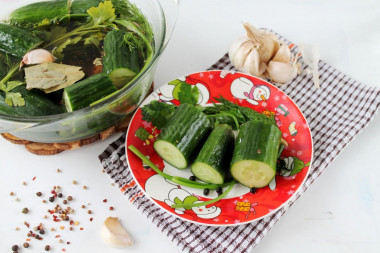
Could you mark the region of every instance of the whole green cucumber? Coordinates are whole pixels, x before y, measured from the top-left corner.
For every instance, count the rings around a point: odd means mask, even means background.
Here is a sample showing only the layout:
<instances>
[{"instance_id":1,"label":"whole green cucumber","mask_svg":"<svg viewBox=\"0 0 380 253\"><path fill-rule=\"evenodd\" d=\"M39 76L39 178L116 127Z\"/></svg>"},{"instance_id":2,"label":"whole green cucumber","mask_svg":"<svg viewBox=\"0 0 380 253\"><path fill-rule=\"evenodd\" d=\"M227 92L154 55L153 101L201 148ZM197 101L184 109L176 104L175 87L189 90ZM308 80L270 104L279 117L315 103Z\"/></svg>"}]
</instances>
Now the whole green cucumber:
<instances>
[{"instance_id":1,"label":"whole green cucumber","mask_svg":"<svg viewBox=\"0 0 380 253\"><path fill-rule=\"evenodd\" d=\"M192 165L191 168L192 173L199 179L205 182L216 184L223 184L227 173L229 169L229 165L233 151L234 143L234 135L231 126L224 124L217 124L214 128L204 144L195 161Z\"/></svg>"},{"instance_id":2,"label":"whole green cucumber","mask_svg":"<svg viewBox=\"0 0 380 253\"><path fill-rule=\"evenodd\" d=\"M197 108L192 105L186 103L180 105L170 119L164 126L161 131L154 144L154 149L161 157L163 159L170 164L179 169L183 169L187 167L194 155L194 152L198 146L202 143L211 130L211 124L205 115Z\"/></svg>"},{"instance_id":3,"label":"whole green cucumber","mask_svg":"<svg viewBox=\"0 0 380 253\"><path fill-rule=\"evenodd\" d=\"M99 3L103 2L103 0L74 0L71 5L71 8L70 13L73 14L87 14L87 10L92 7L96 7L100 4Z\"/></svg>"},{"instance_id":4,"label":"whole green cucumber","mask_svg":"<svg viewBox=\"0 0 380 253\"><path fill-rule=\"evenodd\" d=\"M25 106L9 106L5 101L5 93L2 91L0 91L0 113L2 114L14 116L41 116L58 114L63 113L63 108L60 106L54 103L43 95L41 92L33 90L27 90L24 85L15 88L10 92L20 93L23 98L24 98L25 102Z\"/></svg>"},{"instance_id":5,"label":"whole green cucumber","mask_svg":"<svg viewBox=\"0 0 380 253\"><path fill-rule=\"evenodd\" d=\"M68 0L52 0L50 1L43 1L29 4L21 7L13 11L10 15L10 20L14 23L31 23L36 24L45 19L50 19L67 14L69 14Z\"/></svg>"},{"instance_id":6,"label":"whole green cucumber","mask_svg":"<svg viewBox=\"0 0 380 253\"><path fill-rule=\"evenodd\" d=\"M0 23L0 51L14 56L21 59L28 51L38 46L42 41L28 32L24 30L4 23Z\"/></svg>"},{"instance_id":7,"label":"whole green cucumber","mask_svg":"<svg viewBox=\"0 0 380 253\"><path fill-rule=\"evenodd\" d=\"M63 100L65 105L68 112L74 111L88 106L92 103L97 101L102 98L118 90L116 88L112 82L107 75L103 73L99 73L76 83L63 89Z\"/></svg>"},{"instance_id":8,"label":"whole green cucumber","mask_svg":"<svg viewBox=\"0 0 380 253\"><path fill-rule=\"evenodd\" d=\"M231 175L239 182L245 186L259 188L263 187L269 184L276 174L277 157L282 133L277 126L270 122L262 121L248 121L242 125L237 137L231 163Z\"/></svg>"}]
</instances>

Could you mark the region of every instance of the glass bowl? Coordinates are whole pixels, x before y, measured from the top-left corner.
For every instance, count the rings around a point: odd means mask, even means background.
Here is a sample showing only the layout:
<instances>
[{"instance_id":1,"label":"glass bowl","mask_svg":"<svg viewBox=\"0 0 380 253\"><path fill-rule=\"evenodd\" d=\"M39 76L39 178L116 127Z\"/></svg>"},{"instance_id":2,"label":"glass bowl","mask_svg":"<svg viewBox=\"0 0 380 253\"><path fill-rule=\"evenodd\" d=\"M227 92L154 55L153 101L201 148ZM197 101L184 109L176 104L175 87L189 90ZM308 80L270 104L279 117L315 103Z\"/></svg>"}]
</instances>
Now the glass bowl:
<instances>
[{"instance_id":1,"label":"glass bowl","mask_svg":"<svg viewBox=\"0 0 380 253\"><path fill-rule=\"evenodd\" d=\"M133 3L140 9L151 24L154 35L155 51L151 61L148 65L131 84L123 88L116 94L95 105L71 112L54 115L34 117L16 116L12 116L0 114L0 133L8 132L19 138L35 142L54 143L66 142L78 140L93 136L121 121L134 112L138 105L143 101L152 85L153 80L158 61L169 40L177 18L179 4L179 0L129 0ZM6 18L8 13L19 7L35 1L9 1L0 12L1 19Z\"/></svg>"}]
</instances>

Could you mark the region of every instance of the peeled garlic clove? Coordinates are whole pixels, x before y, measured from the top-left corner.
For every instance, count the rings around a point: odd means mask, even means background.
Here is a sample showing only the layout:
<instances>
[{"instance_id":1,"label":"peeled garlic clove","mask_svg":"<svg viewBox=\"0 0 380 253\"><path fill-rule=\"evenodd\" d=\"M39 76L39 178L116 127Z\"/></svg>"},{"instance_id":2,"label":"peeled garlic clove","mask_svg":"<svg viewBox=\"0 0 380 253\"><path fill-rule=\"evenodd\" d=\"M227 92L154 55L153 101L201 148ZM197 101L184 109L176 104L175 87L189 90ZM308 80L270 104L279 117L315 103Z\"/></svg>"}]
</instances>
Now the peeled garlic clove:
<instances>
[{"instance_id":1,"label":"peeled garlic clove","mask_svg":"<svg viewBox=\"0 0 380 253\"><path fill-rule=\"evenodd\" d=\"M20 66L32 64L39 64L49 62L54 62L54 57L49 51L42 49L35 49L30 51L24 55L22 60L20 64Z\"/></svg>"},{"instance_id":2,"label":"peeled garlic clove","mask_svg":"<svg viewBox=\"0 0 380 253\"><path fill-rule=\"evenodd\" d=\"M277 62L282 62L286 63L290 62L291 57L291 53L289 47L285 44L281 44L281 45L277 52L273 58L272 61Z\"/></svg>"},{"instance_id":3,"label":"peeled garlic clove","mask_svg":"<svg viewBox=\"0 0 380 253\"><path fill-rule=\"evenodd\" d=\"M270 78L275 82L282 83L286 83L294 79L297 75L297 66L290 63L286 63L280 62L270 61L267 68L267 72Z\"/></svg>"},{"instance_id":4,"label":"peeled garlic clove","mask_svg":"<svg viewBox=\"0 0 380 253\"><path fill-rule=\"evenodd\" d=\"M108 217L104 222L101 229L101 234L104 241L106 243L112 246L120 248L129 246L133 243L129 235L122 225L120 223L117 217Z\"/></svg>"}]
</instances>

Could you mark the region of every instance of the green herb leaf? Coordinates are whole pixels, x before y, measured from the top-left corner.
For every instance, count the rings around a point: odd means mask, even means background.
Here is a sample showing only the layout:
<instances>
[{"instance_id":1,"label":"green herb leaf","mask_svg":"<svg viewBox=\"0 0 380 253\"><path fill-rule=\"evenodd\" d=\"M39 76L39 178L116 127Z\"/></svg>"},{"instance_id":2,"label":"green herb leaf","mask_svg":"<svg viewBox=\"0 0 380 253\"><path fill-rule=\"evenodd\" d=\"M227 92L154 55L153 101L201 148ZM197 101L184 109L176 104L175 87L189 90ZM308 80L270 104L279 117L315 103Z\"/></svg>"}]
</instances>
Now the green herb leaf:
<instances>
[{"instance_id":1,"label":"green herb leaf","mask_svg":"<svg viewBox=\"0 0 380 253\"><path fill-rule=\"evenodd\" d=\"M87 10L87 12L93 20L95 26L96 25L102 24L105 22L111 22L116 19L115 10L113 6L111 1L105 1L100 3L98 7L91 7L91 8Z\"/></svg>"},{"instance_id":2,"label":"green herb leaf","mask_svg":"<svg viewBox=\"0 0 380 253\"><path fill-rule=\"evenodd\" d=\"M183 82L180 87L180 89L178 93L178 98L181 104L186 103L194 105L198 102L199 94L200 94L199 90L195 85L193 86L184 82Z\"/></svg>"},{"instance_id":3,"label":"green herb leaf","mask_svg":"<svg viewBox=\"0 0 380 253\"><path fill-rule=\"evenodd\" d=\"M154 100L141 108L142 112L142 119L148 122L151 122L156 128L161 129L166 123L170 118L176 110L176 106L174 105L168 104Z\"/></svg>"},{"instance_id":4,"label":"green herb leaf","mask_svg":"<svg viewBox=\"0 0 380 253\"><path fill-rule=\"evenodd\" d=\"M9 106L15 105L13 106L23 106L25 105L25 101L22 97L20 93L8 92L6 92L6 96L5 101Z\"/></svg>"},{"instance_id":5,"label":"green herb leaf","mask_svg":"<svg viewBox=\"0 0 380 253\"><path fill-rule=\"evenodd\" d=\"M24 82L18 81L11 81L7 82L6 90L4 90L8 92L19 86L25 84Z\"/></svg>"},{"instance_id":6,"label":"green herb leaf","mask_svg":"<svg viewBox=\"0 0 380 253\"><path fill-rule=\"evenodd\" d=\"M53 51L53 55L57 58L59 59L57 60L62 60L64 56L63 50L69 45L74 45L78 43L78 42L82 40L82 37L78 36L79 37L70 38L66 40L62 43Z\"/></svg>"},{"instance_id":7,"label":"green herb leaf","mask_svg":"<svg viewBox=\"0 0 380 253\"><path fill-rule=\"evenodd\" d=\"M68 28L59 26L55 26L48 32L46 32L46 40L48 41L52 41L67 33L67 29Z\"/></svg>"},{"instance_id":8,"label":"green herb leaf","mask_svg":"<svg viewBox=\"0 0 380 253\"><path fill-rule=\"evenodd\" d=\"M147 140L148 139L150 134L145 128L141 127L140 127L136 130L135 135L136 137L143 141Z\"/></svg>"}]
</instances>

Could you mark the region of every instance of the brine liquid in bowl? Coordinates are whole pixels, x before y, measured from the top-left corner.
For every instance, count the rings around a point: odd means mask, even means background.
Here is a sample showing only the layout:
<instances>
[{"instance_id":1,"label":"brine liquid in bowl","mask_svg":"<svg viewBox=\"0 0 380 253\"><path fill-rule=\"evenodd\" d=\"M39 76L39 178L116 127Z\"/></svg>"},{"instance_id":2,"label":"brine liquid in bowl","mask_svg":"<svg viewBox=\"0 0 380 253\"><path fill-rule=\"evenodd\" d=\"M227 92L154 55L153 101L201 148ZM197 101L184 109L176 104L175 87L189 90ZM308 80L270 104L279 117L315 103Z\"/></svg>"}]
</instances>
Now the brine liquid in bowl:
<instances>
[{"instance_id":1,"label":"brine liquid in bowl","mask_svg":"<svg viewBox=\"0 0 380 253\"><path fill-rule=\"evenodd\" d=\"M15 34L9 41L9 47L0 46L0 56L7 60L0 67L0 132L8 132L22 139L39 142L66 142L85 138L94 135L124 119L133 112L146 96L151 86L159 57L168 42L177 17L178 3L170 0L156 1L152 0L138 1L114 0L75 0L70 3L66 0L55 1L31 1L13 2L0 12L6 21L0 25L0 40L5 41L4 36ZM26 62L31 58L24 55L34 53L33 49L45 49L54 56L54 62ZM85 77L66 87L66 81L73 79L77 72L62 71L62 66L72 66L79 67ZM30 34L30 44L22 43L12 29L21 29L25 31L24 42ZM44 79L47 74L54 82ZM54 85L47 89L45 85ZM58 90L60 84L63 88Z\"/></svg>"}]
</instances>

